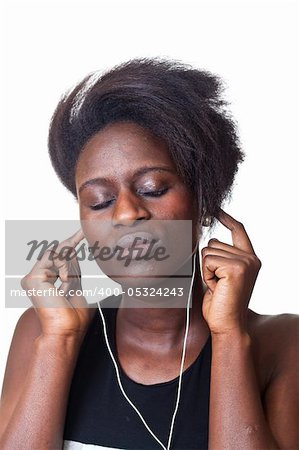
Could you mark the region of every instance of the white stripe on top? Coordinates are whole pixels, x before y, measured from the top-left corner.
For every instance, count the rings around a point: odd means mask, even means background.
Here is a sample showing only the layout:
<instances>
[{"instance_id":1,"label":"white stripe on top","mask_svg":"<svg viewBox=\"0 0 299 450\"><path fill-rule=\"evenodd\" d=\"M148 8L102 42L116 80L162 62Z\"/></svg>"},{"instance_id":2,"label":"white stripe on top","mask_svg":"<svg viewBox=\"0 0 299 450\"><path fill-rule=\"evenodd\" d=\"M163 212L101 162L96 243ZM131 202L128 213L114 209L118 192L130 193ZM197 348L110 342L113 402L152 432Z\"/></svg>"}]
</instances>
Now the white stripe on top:
<instances>
[{"instance_id":1,"label":"white stripe on top","mask_svg":"<svg viewBox=\"0 0 299 450\"><path fill-rule=\"evenodd\" d=\"M69 440L64 440L64 443L63 450L81 450L85 449L92 450L92 449L97 450L125 450L113 447L105 447L100 445L88 444L83 443L75 441Z\"/></svg>"}]
</instances>

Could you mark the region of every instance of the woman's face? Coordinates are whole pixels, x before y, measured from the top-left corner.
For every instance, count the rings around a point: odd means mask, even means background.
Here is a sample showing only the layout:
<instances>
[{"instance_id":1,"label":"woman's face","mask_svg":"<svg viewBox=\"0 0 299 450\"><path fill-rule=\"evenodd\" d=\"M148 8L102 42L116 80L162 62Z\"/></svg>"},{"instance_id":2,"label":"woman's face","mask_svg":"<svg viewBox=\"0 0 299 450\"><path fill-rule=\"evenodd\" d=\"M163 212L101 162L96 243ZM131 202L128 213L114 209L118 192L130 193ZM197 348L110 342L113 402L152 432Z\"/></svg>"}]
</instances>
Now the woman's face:
<instances>
[{"instance_id":1,"label":"woman's face","mask_svg":"<svg viewBox=\"0 0 299 450\"><path fill-rule=\"evenodd\" d=\"M114 280L123 284L118 276L128 277L132 281L135 277L164 275L168 272L175 273L184 263L187 253L196 245L197 233L198 210L194 195L178 174L175 165L165 142L154 135L148 130L132 122L118 122L107 126L91 138L83 148L76 167L76 185L80 211L80 218L85 237L92 248L97 241L97 249L94 254L96 261L104 273ZM96 257L101 247L109 247L115 257L109 258ZM135 241L136 251L129 255L129 248L132 244L133 232L142 236ZM136 256L145 254L157 257L137 260ZM154 238L158 243L152 242L151 253L148 249L150 238ZM157 252L157 248L164 247L164 251ZM166 254L171 256L167 259L161 260ZM189 249L184 250L189 242ZM105 255L109 255L108 249ZM129 261L126 266L125 261Z\"/></svg>"}]
</instances>

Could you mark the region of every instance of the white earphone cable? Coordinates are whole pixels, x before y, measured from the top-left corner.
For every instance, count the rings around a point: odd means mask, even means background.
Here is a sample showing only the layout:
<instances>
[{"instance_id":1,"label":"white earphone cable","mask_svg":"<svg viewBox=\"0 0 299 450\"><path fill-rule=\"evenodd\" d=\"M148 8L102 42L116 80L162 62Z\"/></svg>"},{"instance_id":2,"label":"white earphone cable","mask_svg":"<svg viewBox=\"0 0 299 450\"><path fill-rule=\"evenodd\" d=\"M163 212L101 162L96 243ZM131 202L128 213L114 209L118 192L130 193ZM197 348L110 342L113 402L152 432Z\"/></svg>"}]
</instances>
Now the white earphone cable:
<instances>
[{"instance_id":1,"label":"white earphone cable","mask_svg":"<svg viewBox=\"0 0 299 450\"><path fill-rule=\"evenodd\" d=\"M186 325L185 332L182 355L178 387L176 404L172 419L168 441L166 448L165 446L153 432L147 424L145 420L142 415L137 408L133 403L128 397L123 388L120 378L119 369L110 346L108 339L106 325L104 316L100 305L100 301L97 301L98 306L102 320L105 339L108 350L116 370L116 374L119 386L121 391L125 398L133 408L139 416L145 426L150 433L154 438L161 446L165 450L169 450L170 448L171 440L173 432L175 418L178 410L179 402L180 398L182 377L185 358L187 340L189 328L190 302L192 295L192 290L194 282L195 271L195 267L196 247L193 258L193 268L191 282L189 291L187 304Z\"/></svg>"}]
</instances>

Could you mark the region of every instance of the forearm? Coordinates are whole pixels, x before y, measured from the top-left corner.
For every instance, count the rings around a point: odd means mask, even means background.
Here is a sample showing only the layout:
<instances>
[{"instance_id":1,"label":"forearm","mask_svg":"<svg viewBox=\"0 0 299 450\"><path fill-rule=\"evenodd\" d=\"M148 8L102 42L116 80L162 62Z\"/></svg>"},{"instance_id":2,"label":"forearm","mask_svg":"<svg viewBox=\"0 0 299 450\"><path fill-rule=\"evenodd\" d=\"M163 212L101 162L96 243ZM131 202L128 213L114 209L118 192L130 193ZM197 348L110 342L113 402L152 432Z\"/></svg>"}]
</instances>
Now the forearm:
<instances>
[{"instance_id":1,"label":"forearm","mask_svg":"<svg viewBox=\"0 0 299 450\"><path fill-rule=\"evenodd\" d=\"M0 446L2 450L32 450L49 449L54 450L62 448L64 426L67 403L71 381L80 346L76 338L42 338L36 339L29 370L24 376L26 377L24 388L7 426L0 440Z\"/></svg>"},{"instance_id":2,"label":"forearm","mask_svg":"<svg viewBox=\"0 0 299 450\"><path fill-rule=\"evenodd\" d=\"M225 335L212 334L212 353L210 399L209 434L209 450L270 450L279 448L272 435L264 414L251 352L251 339L249 335L240 331Z\"/></svg>"}]
</instances>

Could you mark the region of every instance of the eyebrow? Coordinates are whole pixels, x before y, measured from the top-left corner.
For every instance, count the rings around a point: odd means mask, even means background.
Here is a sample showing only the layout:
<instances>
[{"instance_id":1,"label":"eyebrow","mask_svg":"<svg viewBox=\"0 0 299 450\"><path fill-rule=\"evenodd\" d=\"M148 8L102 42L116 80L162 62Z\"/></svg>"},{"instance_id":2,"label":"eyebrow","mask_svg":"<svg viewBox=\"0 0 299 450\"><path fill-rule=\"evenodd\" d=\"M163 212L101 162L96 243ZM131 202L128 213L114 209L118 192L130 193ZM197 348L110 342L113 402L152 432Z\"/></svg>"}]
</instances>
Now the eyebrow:
<instances>
[{"instance_id":1,"label":"eyebrow","mask_svg":"<svg viewBox=\"0 0 299 450\"><path fill-rule=\"evenodd\" d=\"M165 172L175 173L175 171L169 167L163 166L152 166L148 167L144 167L139 169L135 172L134 171L133 177L138 177L143 175L149 172L156 171L167 171ZM88 180L81 185L79 189L79 193L81 193L85 188L89 186L98 185L104 183L108 183L110 179L103 177L97 177L92 179Z\"/></svg>"}]
</instances>

